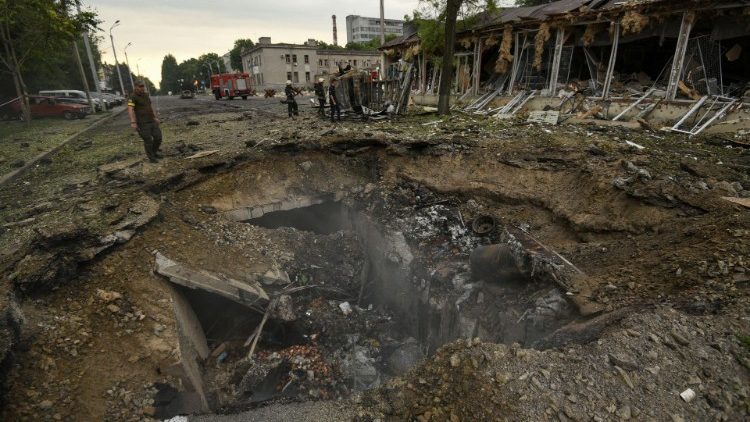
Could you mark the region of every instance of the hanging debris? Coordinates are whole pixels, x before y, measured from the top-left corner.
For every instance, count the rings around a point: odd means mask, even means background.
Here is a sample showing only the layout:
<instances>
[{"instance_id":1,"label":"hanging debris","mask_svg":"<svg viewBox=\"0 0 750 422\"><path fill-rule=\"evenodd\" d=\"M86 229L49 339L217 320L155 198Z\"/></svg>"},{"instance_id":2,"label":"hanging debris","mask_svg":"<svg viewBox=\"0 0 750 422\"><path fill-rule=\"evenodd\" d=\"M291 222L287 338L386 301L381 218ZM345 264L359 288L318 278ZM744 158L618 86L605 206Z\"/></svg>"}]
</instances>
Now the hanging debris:
<instances>
[{"instance_id":1,"label":"hanging debris","mask_svg":"<svg viewBox=\"0 0 750 422\"><path fill-rule=\"evenodd\" d=\"M594 23L586 26L584 33L582 36L582 40L585 47L590 47L596 38L596 34L600 32L605 27L599 23Z\"/></svg>"},{"instance_id":2,"label":"hanging debris","mask_svg":"<svg viewBox=\"0 0 750 422\"><path fill-rule=\"evenodd\" d=\"M507 72L509 64L514 60L514 56L511 53L511 49L513 45L513 39L512 26L507 24L504 28L502 40L499 51L499 55L495 65L495 71L498 73L503 73Z\"/></svg>"},{"instance_id":3,"label":"hanging debris","mask_svg":"<svg viewBox=\"0 0 750 422\"><path fill-rule=\"evenodd\" d=\"M546 42L550 39L550 27L548 23L541 23L538 31L535 37L535 52L533 64L534 69L538 71L542 70L542 65L544 50L544 46Z\"/></svg>"},{"instance_id":4,"label":"hanging debris","mask_svg":"<svg viewBox=\"0 0 750 422\"><path fill-rule=\"evenodd\" d=\"M641 14L634 10L631 10L625 13L621 21L622 33L623 35L640 33L642 31L649 25L649 17Z\"/></svg>"}]
</instances>

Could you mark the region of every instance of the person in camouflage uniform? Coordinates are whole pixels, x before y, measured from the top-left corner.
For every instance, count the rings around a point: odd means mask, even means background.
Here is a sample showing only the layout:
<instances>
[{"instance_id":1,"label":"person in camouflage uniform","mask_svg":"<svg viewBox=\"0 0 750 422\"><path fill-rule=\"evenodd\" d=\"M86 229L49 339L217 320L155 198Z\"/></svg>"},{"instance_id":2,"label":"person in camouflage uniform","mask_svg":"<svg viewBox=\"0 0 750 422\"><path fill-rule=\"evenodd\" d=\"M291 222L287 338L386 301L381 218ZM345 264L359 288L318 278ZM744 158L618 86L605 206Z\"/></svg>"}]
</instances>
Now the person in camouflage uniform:
<instances>
[{"instance_id":1,"label":"person in camouflage uniform","mask_svg":"<svg viewBox=\"0 0 750 422\"><path fill-rule=\"evenodd\" d=\"M143 140L145 152L150 162L155 163L160 158L159 151L162 140L162 133L160 129L160 121L157 115L152 108L150 97L146 91L144 82L139 80L135 83L134 90L128 100L128 112L131 128L136 131Z\"/></svg>"}]
</instances>

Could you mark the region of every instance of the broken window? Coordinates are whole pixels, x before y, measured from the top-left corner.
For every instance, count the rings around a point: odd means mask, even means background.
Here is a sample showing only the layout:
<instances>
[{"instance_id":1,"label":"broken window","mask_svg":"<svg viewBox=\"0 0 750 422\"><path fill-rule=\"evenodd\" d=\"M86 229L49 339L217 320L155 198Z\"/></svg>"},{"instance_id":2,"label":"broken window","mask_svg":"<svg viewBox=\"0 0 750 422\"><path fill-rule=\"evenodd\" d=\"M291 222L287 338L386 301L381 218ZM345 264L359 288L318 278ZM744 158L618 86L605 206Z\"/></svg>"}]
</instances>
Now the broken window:
<instances>
[{"instance_id":1,"label":"broken window","mask_svg":"<svg viewBox=\"0 0 750 422\"><path fill-rule=\"evenodd\" d=\"M287 55L286 53L285 58L287 64L291 63L291 57L288 53Z\"/></svg>"},{"instance_id":2,"label":"broken window","mask_svg":"<svg viewBox=\"0 0 750 422\"><path fill-rule=\"evenodd\" d=\"M309 64L310 63L309 59L309 55L304 55L304 62L305 64Z\"/></svg>"}]
</instances>

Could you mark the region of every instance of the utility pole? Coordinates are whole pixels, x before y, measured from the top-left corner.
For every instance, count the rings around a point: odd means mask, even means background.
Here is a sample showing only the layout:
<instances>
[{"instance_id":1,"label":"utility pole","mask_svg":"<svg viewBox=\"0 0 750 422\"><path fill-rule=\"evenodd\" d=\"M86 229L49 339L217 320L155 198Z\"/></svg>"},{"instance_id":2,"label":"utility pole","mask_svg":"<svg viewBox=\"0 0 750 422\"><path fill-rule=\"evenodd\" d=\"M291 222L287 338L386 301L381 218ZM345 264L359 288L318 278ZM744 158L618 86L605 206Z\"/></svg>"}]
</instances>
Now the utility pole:
<instances>
[{"instance_id":1,"label":"utility pole","mask_svg":"<svg viewBox=\"0 0 750 422\"><path fill-rule=\"evenodd\" d=\"M120 24L120 20L116 20L109 30L110 37L115 61L116 68L121 89L123 97L125 95L125 91L123 81L121 75L119 66L116 54L116 51L113 39L112 30L114 28Z\"/></svg>"},{"instance_id":2,"label":"utility pole","mask_svg":"<svg viewBox=\"0 0 750 422\"><path fill-rule=\"evenodd\" d=\"M380 27L381 31L380 38L381 43L380 44L381 48L385 43L385 33L384 10L384 0L380 0ZM380 66L380 70L379 75L381 80L384 80L385 62L385 54L383 51L381 54Z\"/></svg>"},{"instance_id":3,"label":"utility pole","mask_svg":"<svg viewBox=\"0 0 750 422\"><path fill-rule=\"evenodd\" d=\"M127 52L127 48L133 44L129 42L124 49L124 53L126 58L126 63L128 67L128 74L130 81L131 85L131 89L134 89L135 85L132 76L132 70L130 67Z\"/></svg>"},{"instance_id":4,"label":"utility pole","mask_svg":"<svg viewBox=\"0 0 750 422\"><path fill-rule=\"evenodd\" d=\"M93 100L91 96L89 87L80 56L78 47L76 39L73 42L73 50L75 57L81 76L84 88L88 102L91 108L91 113L94 114L96 113L96 108Z\"/></svg>"},{"instance_id":5,"label":"utility pole","mask_svg":"<svg viewBox=\"0 0 750 422\"><path fill-rule=\"evenodd\" d=\"M92 75L92 79L95 85L96 91L99 95L100 102L104 100L101 94L101 89L91 48L89 38L89 32L87 31L82 34L84 42L84 46L85 46ZM77 6L79 14L82 11L79 3Z\"/></svg>"}]
</instances>

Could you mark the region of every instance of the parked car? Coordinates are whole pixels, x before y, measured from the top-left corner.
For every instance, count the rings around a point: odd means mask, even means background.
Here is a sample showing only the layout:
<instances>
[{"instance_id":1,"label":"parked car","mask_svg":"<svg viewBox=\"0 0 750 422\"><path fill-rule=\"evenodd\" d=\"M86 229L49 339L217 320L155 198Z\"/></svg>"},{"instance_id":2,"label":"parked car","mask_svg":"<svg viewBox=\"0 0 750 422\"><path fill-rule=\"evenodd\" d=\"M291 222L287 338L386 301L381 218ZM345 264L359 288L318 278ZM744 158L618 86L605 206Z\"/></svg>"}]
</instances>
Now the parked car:
<instances>
[{"instance_id":1,"label":"parked car","mask_svg":"<svg viewBox=\"0 0 750 422\"><path fill-rule=\"evenodd\" d=\"M180 97L182 99L191 99L195 97L195 95L193 91L191 90L183 90Z\"/></svg>"},{"instance_id":2,"label":"parked car","mask_svg":"<svg viewBox=\"0 0 750 422\"><path fill-rule=\"evenodd\" d=\"M95 99L99 101L103 106L105 110L108 110L114 107L115 105L104 93L100 94L97 92L90 92L89 94Z\"/></svg>"},{"instance_id":3,"label":"parked car","mask_svg":"<svg viewBox=\"0 0 750 422\"><path fill-rule=\"evenodd\" d=\"M68 120L72 120L78 118L85 118L90 112L90 106L72 103L59 102L57 98L40 96L30 96L29 99L32 118L45 117L56 117L61 116ZM22 119L23 117L20 100L17 100L9 104L11 115Z\"/></svg>"},{"instance_id":4,"label":"parked car","mask_svg":"<svg viewBox=\"0 0 750 422\"><path fill-rule=\"evenodd\" d=\"M84 105L88 105L88 99L84 91L76 90L40 90L39 93L40 96L54 97L60 99L65 99L65 101ZM97 111L101 111L103 107L102 101L97 98L92 98Z\"/></svg>"},{"instance_id":5,"label":"parked car","mask_svg":"<svg viewBox=\"0 0 750 422\"><path fill-rule=\"evenodd\" d=\"M124 104L126 99L122 96L118 94L109 92L105 92L107 93L103 93L103 95L106 95L114 104L118 106Z\"/></svg>"}]
</instances>

